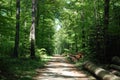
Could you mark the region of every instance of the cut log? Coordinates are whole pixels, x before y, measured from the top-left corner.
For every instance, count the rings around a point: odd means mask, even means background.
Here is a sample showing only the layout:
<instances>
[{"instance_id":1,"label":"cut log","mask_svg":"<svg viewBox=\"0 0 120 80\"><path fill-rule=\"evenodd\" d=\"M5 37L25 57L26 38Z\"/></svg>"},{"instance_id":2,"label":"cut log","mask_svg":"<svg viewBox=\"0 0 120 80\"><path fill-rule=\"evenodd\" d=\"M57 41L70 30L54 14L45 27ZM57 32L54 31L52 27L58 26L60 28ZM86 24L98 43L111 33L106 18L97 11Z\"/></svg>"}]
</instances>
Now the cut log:
<instances>
[{"instance_id":1,"label":"cut log","mask_svg":"<svg viewBox=\"0 0 120 80\"><path fill-rule=\"evenodd\" d=\"M70 61L75 62L77 62L77 60L74 56L70 56L68 57Z\"/></svg>"},{"instance_id":2,"label":"cut log","mask_svg":"<svg viewBox=\"0 0 120 80\"><path fill-rule=\"evenodd\" d=\"M110 68L120 71L120 66L118 65L112 64L111 63Z\"/></svg>"},{"instance_id":3,"label":"cut log","mask_svg":"<svg viewBox=\"0 0 120 80\"><path fill-rule=\"evenodd\" d=\"M108 71L107 71L104 69L97 66L91 62L88 61L84 63L83 66L84 68L88 70L102 80L120 80L120 77L117 77L117 76L113 74Z\"/></svg>"},{"instance_id":4,"label":"cut log","mask_svg":"<svg viewBox=\"0 0 120 80\"><path fill-rule=\"evenodd\" d=\"M70 57L73 62L77 62L77 59L73 56Z\"/></svg>"},{"instance_id":5,"label":"cut log","mask_svg":"<svg viewBox=\"0 0 120 80\"><path fill-rule=\"evenodd\" d=\"M120 76L120 72L116 70L112 70L114 69L110 70L111 72L112 73L118 76Z\"/></svg>"},{"instance_id":6,"label":"cut log","mask_svg":"<svg viewBox=\"0 0 120 80\"><path fill-rule=\"evenodd\" d=\"M84 56L80 53L79 53L75 55L74 55L77 60L78 60Z\"/></svg>"},{"instance_id":7,"label":"cut log","mask_svg":"<svg viewBox=\"0 0 120 80\"><path fill-rule=\"evenodd\" d=\"M112 58L112 63L114 63L118 65L120 65L120 58L116 56Z\"/></svg>"},{"instance_id":8,"label":"cut log","mask_svg":"<svg viewBox=\"0 0 120 80\"><path fill-rule=\"evenodd\" d=\"M68 57L71 61L76 62L80 60L83 56L81 53L76 53L78 54L69 54Z\"/></svg>"}]
</instances>

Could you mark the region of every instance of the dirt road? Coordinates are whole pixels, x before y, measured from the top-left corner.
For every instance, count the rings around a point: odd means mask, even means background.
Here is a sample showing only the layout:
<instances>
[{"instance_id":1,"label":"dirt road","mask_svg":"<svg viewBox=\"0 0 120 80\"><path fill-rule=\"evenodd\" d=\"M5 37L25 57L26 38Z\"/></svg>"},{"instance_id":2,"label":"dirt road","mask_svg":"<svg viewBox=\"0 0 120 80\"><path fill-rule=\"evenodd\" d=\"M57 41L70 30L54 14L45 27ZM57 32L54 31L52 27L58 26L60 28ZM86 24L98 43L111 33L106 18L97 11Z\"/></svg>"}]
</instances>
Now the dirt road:
<instances>
[{"instance_id":1,"label":"dirt road","mask_svg":"<svg viewBox=\"0 0 120 80\"><path fill-rule=\"evenodd\" d=\"M94 79L90 79L87 75L83 73L83 71L78 70L75 66L67 61L64 57L59 56L56 56L52 57L50 61L47 63L43 69L37 69L37 76L34 77L34 80L96 80Z\"/></svg>"}]
</instances>

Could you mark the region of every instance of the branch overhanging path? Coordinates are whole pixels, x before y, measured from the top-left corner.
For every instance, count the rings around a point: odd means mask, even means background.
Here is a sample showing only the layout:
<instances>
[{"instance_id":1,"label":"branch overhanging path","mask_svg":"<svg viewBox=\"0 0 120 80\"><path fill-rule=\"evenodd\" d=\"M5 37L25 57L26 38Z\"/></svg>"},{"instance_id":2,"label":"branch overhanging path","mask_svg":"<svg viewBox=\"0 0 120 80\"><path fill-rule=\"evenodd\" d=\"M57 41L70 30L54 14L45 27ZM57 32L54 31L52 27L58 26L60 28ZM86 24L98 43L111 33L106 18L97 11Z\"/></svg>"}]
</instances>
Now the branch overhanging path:
<instances>
[{"instance_id":1,"label":"branch overhanging path","mask_svg":"<svg viewBox=\"0 0 120 80\"><path fill-rule=\"evenodd\" d=\"M66 57L58 56L53 56L49 62L47 63L43 69L39 69L35 70L37 71L37 76L34 77L34 80L90 80L90 77L86 75L83 71L78 70L74 65L69 63L65 58Z\"/></svg>"}]
</instances>

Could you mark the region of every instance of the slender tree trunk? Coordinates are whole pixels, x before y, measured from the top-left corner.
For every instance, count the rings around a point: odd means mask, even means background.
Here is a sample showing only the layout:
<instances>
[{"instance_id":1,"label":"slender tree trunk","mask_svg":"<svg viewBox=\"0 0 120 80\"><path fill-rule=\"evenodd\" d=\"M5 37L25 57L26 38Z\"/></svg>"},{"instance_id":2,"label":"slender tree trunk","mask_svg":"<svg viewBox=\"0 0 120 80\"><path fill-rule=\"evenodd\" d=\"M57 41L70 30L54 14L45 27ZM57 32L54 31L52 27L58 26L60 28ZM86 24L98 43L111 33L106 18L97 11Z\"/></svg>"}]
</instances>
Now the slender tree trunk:
<instances>
[{"instance_id":1,"label":"slender tree trunk","mask_svg":"<svg viewBox=\"0 0 120 80\"><path fill-rule=\"evenodd\" d=\"M36 36L40 35L39 34L39 22L40 18L39 20L40 16L39 4L39 0L37 0L36 5L36 25L35 32ZM40 44L39 43L39 38L40 37L36 37L36 44L38 48Z\"/></svg>"},{"instance_id":2,"label":"slender tree trunk","mask_svg":"<svg viewBox=\"0 0 120 80\"><path fill-rule=\"evenodd\" d=\"M105 29L108 29L109 21L109 6L110 0L104 0L104 21Z\"/></svg>"},{"instance_id":3,"label":"slender tree trunk","mask_svg":"<svg viewBox=\"0 0 120 80\"><path fill-rule=\"evenodd\" d=\"M35 23L36 13L36 9L35 11L36 7L36 0L32 0L32 23L30 31L30 38L31 48L30 49L31 55L30 55L32 59L35 58L35 28L36 24L35 26L36 21Z\"/></svg>"},{"instance_id":4,"label":"slender tree trunk","mask_svg":"<svg viewBox=\"0 0 120 80\"><path fill-rule=\"evenodd\" d=\"M78 40L77 42L78 38L77 40L77 35L75 31L75 50L77 54L78 50Z\"/></svg>"},{"instance_id":5,"label":"slender tree trunk","mask_svg":"<svg viewBox=\"0 0 120 80\"><path fill-rule=\"evenodd\" d=\"M14 1L10 0L9 3L9 8L11 11L10 12L8 11L9 12L9 16L12 16L12 12L11 7L12 9L12 2Z\"/></svg>"},{"instance_id":6,"label":"slender tree trunk","mask_svg":"<svg viewBox=\"0 0 120 80\"><path fill-rule=\"evenodd\" d=\"M81 19L83 23L82 28L82 48L85 48L85 30L84 26L85 22L84 17L84 9L82 13L81 11Z\"/></svg>"},{"instance_id":7,"label":"slender tree trunk","mask_svg":"<svg viewBox=\"0 0 120 80\"><path fill-rule=\"evenodd\" d=\"M16 28L15 41L14 50L13 57L18 57L18 53L19 45L19 33L20 21L20 0L16 0Z\"/></svg>"},{"instance_id":8,"label":"slender tree trunk","mask_svg":"<svg viewBox=\"0 0 120 80\"><path fill-rule=\"evenodd\" d=\"M107 55L106 51L107 47L106 49L107 45L107 36L108 38L107 32L109 24L109 6L110 0L104 0L104 27L103 31L104 35L103 34L104 40L104 56L107 56L106 53Z\"/></svg>"},{"instance_id":9,"label":"slender tree trunk","mask_svg":"<svg viewBox=\"0 0 120 80\"><path fill-rule=\"evenodd\" d=\"M94 0L94 10L95 20L94 18L95 26L95 34L94 32L95 36L96 36L94 42L95 40L95 47L96 57L99 58L100 61L105 59L104 58L102 55L104 54L100 54L103 52L101 52L103 49L102 50L100 46L104 44L100 44L103 43L101 39L101 34L100 36L101 32L100 19L101 19L100 16L100 12L99 14L100 8L99 9L100 4L100 0Z\"/></svg>"}]
</instances>

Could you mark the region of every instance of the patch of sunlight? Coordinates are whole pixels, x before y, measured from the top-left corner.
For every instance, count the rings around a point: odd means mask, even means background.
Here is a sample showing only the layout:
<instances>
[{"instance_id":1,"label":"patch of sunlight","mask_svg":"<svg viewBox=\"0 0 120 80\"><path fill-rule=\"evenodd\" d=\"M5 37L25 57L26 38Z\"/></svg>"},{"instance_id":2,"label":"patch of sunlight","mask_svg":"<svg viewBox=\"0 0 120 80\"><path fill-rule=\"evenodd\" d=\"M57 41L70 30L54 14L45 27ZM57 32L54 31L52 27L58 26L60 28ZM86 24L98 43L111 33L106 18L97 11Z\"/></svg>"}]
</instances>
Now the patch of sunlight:
<instances>
[{"instance_id":1,"label":"patch of sunlight","mask_svg":"<svg viewBox=\"0 0 120 80\"><path fill-rule=\"evenodd\" d=\"M56 18L55 21L55 26L57 32L61 27L59 19Z\"/></svg>"},{"instance_id":2,"label":"patch of sunlight","mask_svg":"<svg viewBox=\"0 0 120 80\"><path fill-rule=\"evenodd\" d=\"M80 2L76 2L75 5L80 7Z\"/></svg>"},{"instance_id":3,"label":"patch of sunlight","mask_svg":"<svg viewBox=\"0 0 120 80\"><path fill-rule=\"evenodd\" d=\"M68 4L70 4L70 1L68 0L65 2Z\"/></svg>"},{"instance_id":4,"label":"patch of sunlight","mask_svg":"<svg viewBox=\"0 0 120 80\"><path fill-rule=\"evenodd\" d=\"M71 11L71 10L64 7L63 9L66 13L70 13Z\"/></svg>"},{"instance_id":5,"label":"patch of sunlight","mask_svg":"<svg viewBox=\"0 0 120 80\"><path fill-rule=\"evenodd\" d=\"M120 6L120 2L118 2L113 5Z\"/></svg>"},{"instance_id":6,"label":"patch of sunlight","mask_svg":"<svg viewBox=\"0 0 120 80\"><path fill-rule=\"evenodd\" d=\"M58 24L59 23L59 19L56 18L55 20L55 24Z\"/></svg>"},{"instance_id":7,"label":"patch of sunlight","mask_svg":"<svg viewBox=\"0 0 120 80\"><path fill-rule=\"evenodd\" d=\"M81 73L79 73L75 71L62 71L62 73L61 74L65 76L76 77L86 77L86 75Z\"/></svg>"},{"instance_id":8,"label":"patch of sunlight","mask_svg":"<svg viewBox=\"0 0 120 80\"><path fill-rule=\"evenodd\" d=\"M57 31L60 30L61 26L60 25L56 25L56 29Z\"/></svg>"},{"instance_id":9,"label":"patch of sunlight","mask_svg":"<svg viewBox=\"0 0 120 80\"><path fill-rule=\"evenodd\" d=\"M72 72L67 71L63 71L62 74L62 75L67 76L72 76L70 77L74 76L72 77L76 76L80 76L78 75L77 75Z\"/></svg>"}]
</instances>

